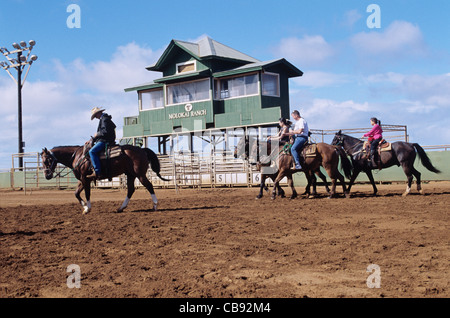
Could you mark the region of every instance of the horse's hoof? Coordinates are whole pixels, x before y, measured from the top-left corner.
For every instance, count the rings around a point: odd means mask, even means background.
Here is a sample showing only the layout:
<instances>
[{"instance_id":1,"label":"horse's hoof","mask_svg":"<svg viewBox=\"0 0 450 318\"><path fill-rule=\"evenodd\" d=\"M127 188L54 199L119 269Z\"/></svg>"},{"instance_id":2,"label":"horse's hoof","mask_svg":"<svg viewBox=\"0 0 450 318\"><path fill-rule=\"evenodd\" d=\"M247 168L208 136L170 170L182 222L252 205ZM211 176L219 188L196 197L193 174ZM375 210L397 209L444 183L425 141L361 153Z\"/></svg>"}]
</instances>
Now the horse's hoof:
<instances>
[{"instance_id":1,"label":"horse's hoof","mask_svg":"<svg viewBox=\"0 0 450 318\"><path fill-rule=\"evenodd\" d=\"M351 198L351 195L349 193L345 193L345 198Z\"/></svg>"},{"instance_id":2,"label":"horse's hoof","mask_svg":"<svg viewBox=\"0 0 450 318\"><path fill-rule=\"evenodd\" d=\"M259 200L263 197L259 195L257 196L256 197L256 198L254 199Z\"/></svg>"},{"instance_id":3,"label":"horse's hoof","mask_svg":"<svg viewBox=\"0 0 450 318\"><path fill-rule=\"evenodd\" d=\"M82 213L82 215L85 215L87 214L92 210L90 209L86 207L85 207Z\"/></svg>"},{"instance_id":4,"label":"horse's hoof","mask_svg":"<svg viewBox=\"0 0 450 318\"><path fill-rule=\"evenodd\" d=\"M407 192L405 192L401 195L404 197L408 196L409 193Z\"/></svg>"},{"instance_id":5,"label":"horse's hoof","mask_svg":"<svg viewBox=\"0 0 450 318\"><path fill-rule=\"evenodd\" d=\"M424 190L419 190L419 194L424 195L425 194Z\"/></svg>"}]
</instances>

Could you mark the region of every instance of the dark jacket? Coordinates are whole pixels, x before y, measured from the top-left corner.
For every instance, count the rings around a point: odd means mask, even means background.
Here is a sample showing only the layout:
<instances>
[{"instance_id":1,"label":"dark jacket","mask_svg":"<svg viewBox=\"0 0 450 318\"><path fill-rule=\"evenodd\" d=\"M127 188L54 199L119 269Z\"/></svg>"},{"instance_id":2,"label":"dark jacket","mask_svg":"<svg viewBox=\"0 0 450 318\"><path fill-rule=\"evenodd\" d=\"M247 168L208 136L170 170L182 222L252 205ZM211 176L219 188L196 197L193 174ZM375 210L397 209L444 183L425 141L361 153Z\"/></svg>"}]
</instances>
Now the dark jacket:
<instances>
[{"instance_id":1,"label":"dark jacket","mask_svg":"<svg viewBox=\"0 0 450 318\"><path fill-rule=\"evenodd\" d=\"M105 113L103 113L103 114L99 120L99 123L97 131L97 135L95 139L95 141L100 141L105 142L111 144L115 144L116 135L115 130L116 126L112 120L112 116L109 115Z\"/></svg>"}]
</instances>

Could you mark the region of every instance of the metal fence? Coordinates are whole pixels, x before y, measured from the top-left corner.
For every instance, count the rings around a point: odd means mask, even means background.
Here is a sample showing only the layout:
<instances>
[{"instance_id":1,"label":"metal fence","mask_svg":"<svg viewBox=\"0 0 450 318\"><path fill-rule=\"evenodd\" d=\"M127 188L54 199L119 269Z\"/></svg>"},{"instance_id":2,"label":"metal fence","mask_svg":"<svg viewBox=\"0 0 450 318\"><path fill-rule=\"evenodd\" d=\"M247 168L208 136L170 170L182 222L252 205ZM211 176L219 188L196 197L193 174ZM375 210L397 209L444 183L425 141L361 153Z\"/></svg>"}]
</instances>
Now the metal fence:
<instances>
[{"instance_id":1,"label":"metal fence","mask_svg":"<svg viewBox=\"0 0 450 318\"><path fill-rule=\"evenodd\" d=\"M196 188L209 187L225 187L244 186L249 187L259 185L260 181L260 173L255 166L240 158L235 158L232 152L221 151L213 154L199 153L185 153L179 152L172 155L159 155L161 169L159 174L170 181L162 181L150 168L147 173L149 179L156 188L173 188L178 189L186 187ZM0 187L18 189L24 189L25 193L40 188L55 188L60 189L76 187L78 182L69 168L59 165L55 169L55 177L49 181L45 179L39 153L34 153L21 154L24 164L23 168L13 168L8 172L3 173L5 182L1 182ZM97 181L94 187L101 188L126 188L126 176L122 175L113 179ZM136 179L135 185L139 187L143 185ZM13 161L20 156L14 155ZM273 180L267 180L269 185ZM285 178L282 183L286 182Z\"/></svg>"},{"instance_id":2,"label":"metal fence","mask_svg":"<svg viewBox=\"0 0 450 318\"><path fill-rule=\"evenodd\" d=\"M149 168L147 175L154 186L158 188L172 188L179 189L184 187L203 188L244 186L249 187L259 185L261 176L260 172L256 170L255 166L240 158L235 158L230 151L222 151L214 153L190 153L177 152L172 155L158 155L161 167L160 175L170 181L163 181ZM12 168L6 172L0 172L0 188L24 189L26 193L38 188L76 188L78 181L69 168L58 165L55 172L57 177L47 181L43 174L41 161L39 153L26 153L21 155L16 154L12 156ZM391 141L408 139L406 126L383 125L383 129L388 132L386 139ZM126 176L122 175L111 180L103 180L96 182L95 187L100 188L126 188ZM439 160L448 157L447 153L450 149L450 145L422 146ZM320 143L326 136L334 135L337 131L325 130L313 130L312 140ZM342 133L353 134L360 134L368 129L345 129ZM15 162L20 156L23 161L23 168L15 168ZM444 177L435 176L441 180L448 180L448 176ZM142 186L140 182L136 180L136 187ZM272 184L273 180L267 180L267 184ZM281 183L287 183L286 177ZM439 155L442 150L446 153ZM445 167L445 162L440 164ZM386 176L386 181L391 177Z\"/></svg>"}]
</instances>

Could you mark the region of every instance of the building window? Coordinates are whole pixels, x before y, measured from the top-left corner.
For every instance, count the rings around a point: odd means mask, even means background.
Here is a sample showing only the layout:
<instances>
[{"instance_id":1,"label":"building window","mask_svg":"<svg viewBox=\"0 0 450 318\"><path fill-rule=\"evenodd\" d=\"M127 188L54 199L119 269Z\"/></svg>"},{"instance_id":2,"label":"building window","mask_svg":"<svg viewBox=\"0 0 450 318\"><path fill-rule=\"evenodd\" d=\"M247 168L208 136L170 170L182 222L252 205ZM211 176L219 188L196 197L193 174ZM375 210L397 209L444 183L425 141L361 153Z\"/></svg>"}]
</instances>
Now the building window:
<instances>
[{"instance_id":1,"label":"building window","mask_svg":"<svg viewBox=\"0 0 450 318\"><path fill-rule=\"evenodd\" d=\"M271 96L280 97L280 89L279 78L279 74L271 73L263 73L262 76L262 94L267 96Z\"/></svg>"},{"instance_id":2,"label":"building window","mask_svg":"<svg viewBox=\"0 0 450 318\"><path fill-rule=\"evenodd\" d=\"M158 89L156 90L152 90L139 92L139 96L140 108L142 110L148 110L160 108L164 107L163 89Z\"/></svg>"},{"instance_id":3,"label":"building window","mask_svg":"<svg viewBox=\"0 0 450 318\"><path fill-rule=\"evenodd\" d=\"M180 63L176 64L177 72L177 74L181 73L192 72L196 71L196 66L195 61L190 62Z\"/></svg>"},{"instance_id":4,"label":"building window","mask_svg":"<svg viewBox=\"0 0 450 318\"><path fill-rule=\"evenodd\" d=\"M215 82L215 99L224 99L256 95L258 94L258 77L257 73L252 75L248 75L217 80Z\"/></svg>"},{"instance_id":5,"label":"building window","mask_svg":"<svg viewBox=\"0 0 450 318\"><path fill-rule=\"evenodd\" d=\"M210 80L208 79L178 84L167 86L167 104L170 105L192 102L210 100Z\"/></svg>"}]
</instances>

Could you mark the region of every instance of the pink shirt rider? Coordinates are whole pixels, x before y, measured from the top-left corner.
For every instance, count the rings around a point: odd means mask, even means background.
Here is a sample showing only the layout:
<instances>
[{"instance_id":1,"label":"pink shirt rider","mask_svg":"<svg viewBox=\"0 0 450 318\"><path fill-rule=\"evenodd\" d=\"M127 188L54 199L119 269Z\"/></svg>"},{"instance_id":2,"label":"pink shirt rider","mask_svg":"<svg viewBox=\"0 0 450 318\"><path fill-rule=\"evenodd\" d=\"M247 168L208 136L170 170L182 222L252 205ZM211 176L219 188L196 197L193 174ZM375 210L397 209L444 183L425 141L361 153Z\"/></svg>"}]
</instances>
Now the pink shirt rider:
<instances>
[{"instance_id":1,"label":"pink shirt rider","mask_svg":"<svg viewBox=\"0 0 450 318\"><path fill-rule=\"evenodd\" d=\"M377 124L376 123L368 133L364 134L364 137L373 137L373 139L378 139L382 138L382 135L383 131L381 127Z\"/></svg>"}]
</instances>

